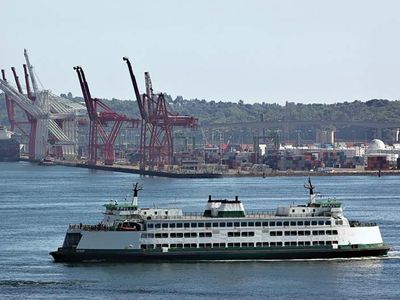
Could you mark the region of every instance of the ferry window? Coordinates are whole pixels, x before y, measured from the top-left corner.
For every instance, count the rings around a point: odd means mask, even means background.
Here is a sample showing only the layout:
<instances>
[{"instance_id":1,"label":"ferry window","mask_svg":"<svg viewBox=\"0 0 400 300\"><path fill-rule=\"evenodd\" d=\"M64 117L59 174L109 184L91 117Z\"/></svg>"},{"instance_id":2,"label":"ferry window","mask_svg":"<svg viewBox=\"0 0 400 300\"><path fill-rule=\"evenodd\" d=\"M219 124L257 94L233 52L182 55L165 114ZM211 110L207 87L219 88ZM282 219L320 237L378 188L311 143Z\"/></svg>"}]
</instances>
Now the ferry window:
<instances>
[{"instance_id":1,"label":"ferry window","mask_svg":"<svg viewBox=\"0 0 400 300\"><path fill-rule=\"evenodd\" d=\"M261 222L255 222L255 226L260 227L261 226Z\"/></svg>"},{"instance_id":2,"label":"ferry window","mask_svg":"<svg viewBox=\"0 0 400 300\"><path fill-rule=\"evenodd\" d=\"M219 243L213 243L213 248L219 248L220 244L219 246Z\"/></svg>"},{"instance_id":3,"label":"ferry window","mask_svg":"<svg viewBox=\"0 0 400 300\"><path fill-rule=\"evenodd\" d=\"M168 228L168 223L162 223L162 228Z\"/></svg>"},{"instance_id":4,"label":"ferry window","mask_svg":"<svg viewBox=\"0 0 400 300\"><path fill-rule=\"evenodd\" d=\"M234 232L234 236L237 237L241 236L240 235L240 232Z\"/></svg>"},{"instance_id":5,"label":"ferry window","mask_svg":"<svg viewBox=\"0 0 400 300\"><path fill-rule=\"evenodd\" d=\"M289 222L288 221L284 221L286 222L283 222L284 227L285 226L289 226Z\"/></svg>"},{"instance_id":6,"label":"ferry window","mask_svg":"<svg viewBox=\"0 0 400 300\"><path fill-rule=\"evenodd\" d=\"M338 244L338 241L332 241L332 244Z\"/></svg>"},{"instance_id":7,"label":"ferry window","mask_svg":"<svg viewBox=\"0 0 400 300\"><path fill-rule=\"evenodd\" d=\"M182 228L184 226L182 225L184 224L180 223L175 224L178 225L175 227L179 228Z\"/></svg>"},{"instance_id":8,"label":"ferry window","mask_svg":"<svg viewBox=\"0 0 400 300\"><path fill-rule=\"evenodd\" d=\"M331 230L327 230L326 233L326 235L331 235L332 233L332 231Z\"/></svg>"},{"instance_id":9,"label":"ferry window","mask_svg":"<svg viewBox=\"0 0 400 300\"><path fill-rule=\"evenodd\" d=\"M194 228L198 227L197 226L197 223L191 223L191 227Z\"/></svg>"},{"instance_id":10,"label":"ferry window","mask_svg":"<svg viewBox=\"0 0 400 300\"><path fill-rule=\"evenodd\" d=\"M199 237L205 237L205 233L204 232L200 232L199 235Z\"/></svg>"},{"instance_id":11,"label":"ferry window","mask_svg":"<svg viewBox=\"0 0 400 300\"><path fill-rule=\"evenodd\" d=\"M199 243L199 248L205 248L205 244L203 243Z\"/></svg>"},{"instance_id":12,"label":"ferry window","mask_svg":"<svg viewBox=\"0 0 400 300\"><path fill-rule=\"evenodd\" d=\"M312 245L311 244L310 241L305 241L305 245L308 246Z\"/></svg>"},{"instance_id":13,"label":"ferry window","mask_svg":"<svg viewBox=\"0 0 400 300\"><path fill-rule=\"evenodd\" d=\"M220 227L225 227L226 225L226 223L224 222L222 222L220 223L219 224Z\"/></svg>"},{"instance_id":14,"label":"ferry window","mask_svg":"<svg viewBox=\"0 0 400 300\"><path fill-rule=\"evenodd\" d=\"M286 236L290 236L290 231L285 231L284 234Z\"/></svg>"},{"instance_id":15,"label":"ferry window","mask_svg":"<svg viewBox=\"0 0 400 300\"><path fill-rule=\"evenodd\" d=\"M266 227L268 227L268 222L262 222L262 225ZM275 226L275 222L271 222L270 221L269 226Z\"/></svg>"},{"instance_id":16,"label":"ferry window","mask_svg":"<svg viewBox=\"0 0 400 300\"><path fill-rule=\"evenodd\" d=\"M314 235L318 235L318 231L312 231L313 236Z\"/></svg>"},{"instance_id":17,"label":"ferry window","mask_svg":"<svg viewBox=\"0 0 400 300\"><path fill-rule=\"evenodd\" d=\"M281 242L277 242L276 245L278 246L282 246L284 244Z\"/></svg>"},{"instance_id":18,"label":"ferry window","mask_svg":"<svg viewBox=\"0 0 400 300\"><path fill-rule=\"evenodd\" d=\"M318 221L318 225L324 225L325 222L323 221Z\"/></svg>"},{"instance_id":19,"label":"ferry window","mask_svg":"<svg viewBox=\"0 0 400 300\"><path fill-rule=\"evenodd\" d=\"M142 233L141 236L141 238L147 238L147 234L146 233Z\"/></svg>"},{"instance_id":20,"label":"ferry window","mask_svg":"<svg viewBox=\"0 0 400 300\"><path fill-rule=\"evenodd\" d=\"M146 249L146 245L144 244L142 244L141 247L141 249Z\"/></svg>"},{"instance_id":21,"label":"ferry window","mask_svg":"<svg viewBox=\"0 0 400 300\"><path fill-rule=\"evenodd\" d=\"M270 246L273 247L277 246L276 245L276 242L270 242Z\"/></svg>"},{"instance_id":22,"label":"ferry window","mask_svg":"<svg viewBox=\"0 0 400 300\"><path fill-rule=\"evenodd\" d=\"M161 248L162 245L160 244L156 244L156 248Z\"/></svg>"},{"instance_id":23,"label":"ferry window","mask_svg":"<svg viewBox=\"0 0 400 300\"><path fill-rule=\"evenodd\" d=\"M191 248L197 248L197 244L193 243L192 245L191 243Z\"/></svg>"},{"instance_id":24,"label":"ferry window","mask_svg":"<svg viewBox=\"0 0 400 300\"><path fill-rule=\"evenodd\" d=\"M206 248L211 248L211 243L206 243Z\"/></svg>"},{"instance_id":25,"label":"ferry window","mask_svg":"<svg viewBox=\"0 0 400 300\"><path fill-rule=\"evenodd\" d=\"M155 236L155 238L161 238L161 233L156 233Z\"/></svg>"},{"instance_id":26,"label":"ferry window","mask_svg":"<svg viewBox=\"0 0 400 300\"><path fill-rule=\"evenodd\" d=\"M205 227L211 227L211 223L207 223L209 222L205 223Z\"/></svg>"},{"instance_id":27,"label":"ferry window","mask_svg":"<svg viewBox=\"0 0 400 300\"><path fill-rule=\"evenodd\" d=\"M336 220L335 223L337 225L343 225L343 221L341 220Z\"/></svg>"},{"instance_id":28,"label":"ferry window","mask_svg":"<svg viewBox=\"0 0 400 300\"><path fill-rule=\"evenodd\" d=\"M290 224L290 226L296 226L296 221L291 221Z\"/></svg>"},{"instance_id":29,"label":"ferry window","mask_svg":"<svg viewBox=\"0 0 400 300\"><path fill-rule=\"evenodd\" d=\"M263 243L263 247L269 247L269 243L267 242L263 242L262 245Z\"/></svg>"},{"instance_id":30,"label":"ferry window","mask_svg":"<svg viewBox=\"0 0 400 300\"><path fill-rule=\"evenodd\" d=\"M233 232L228 232L228 237L233 237Z\"/></svg>"},{"instance_id":31,"label":"ferry window","mask_svg":"<svg viewBox=\"0 0 400 300\"><path fill-rule=\"evenodd\" d=\"M247 222L241 222L241 227L247 227Z\"/></svg>"},{"instance_id":32,"label":"ferry window","mask_svg":"<svg viewBox=\"0 0 400 300\"><path fill-rule=\"evenodd\" d=\"M227 227L232 227L233 225L233 223L232 222L228 222L227 225Z\"/></svg>"},{"instance_id":33,"label":"ferry window","mask_svg":"<svg viewBox=\"0 0 400 300\"><path fill-rule=\"evenodd\" d=\"M176 248L176 244L170 244L170 248Z\"/></svg>"},{"instance_id":34,"label":"ferry window","mask_svg":"<svg viewBox=\"0 0 400 300\"><path fill-rule=\"evenodd\" d=\"M324 241L319 241L319 245L324 245Z\"/></svg>"},{"instance_id":35,"label":"ferry window","mask_svg":"<svg viewBox=\"0 0 400 300\"><path fill-rule=\"evenodd\" d=\"M331 245L332 244L331 241L326 241L326 245Z\"/></svg>"},{"instance_id":36,"label":"ferry window","mask_svg":"<svg viewBox=\"0 0 400 300\"><path fill-rule=\"evenodd\" d=\"M184 223L184 228L189 228L190 227L190 223Z\"/></svg>"},{"instance_id":37,"label":"ferry window","mask_svg":"<svg viewBox=\"0 0 400 300\"><path fill-rule=\"evenodd\" d=\"M250 242L252 243L248 243L249 248L250 247L254 247L254 243Z\"/></svg>"},{"instance_id":38,"label":"ferry window","mask_svg":"<svg viewBox=\"0 0 400 300\"><path fill-rule=\"evenodd\" d=\"M338 231L337 230L333 230L332 233L333 235L337 235L338 233Z\"/></svg>"},{"instance_id":39,"label":"ferry window","mask_svg":"<svg viewBox=\"0 0 400 300\"><path fill-rule=\"evenodd\" d=\"M290 242L285 242L284 245L286 246L290 246Z\"/></svg>"},{"instance_id":40,"label":"ferry window","mask_svg":"<svg viewBox=\"0 0 400 300\"><path fill-rule=\"evenodd\" d=\"M310 231L306 231L303 233L307 236L308 236L312 233Z\"/></svg>"},{"instance_id":41,"label":"ferry window","mask_svg":"<svg viewBox=\"0 0 400 300\"><path fill-rule=\"evenodd\" d=\"M190 236L190 233L184 233L184 237L187 238L191 237Z\"/></svg>"},{"instance_id":42,"label":"ferry window","mask_svg":"<svg viewBox=\"0 0 400 300\"><path fill-rule=\"evenodd\" d=\"M310 221L306 221L304 222L305 226L310 226Z\"/></svg>"},{"instance_id":43,"label":"ferry window","mask_svg":"<svg viewBox=\"0 0 400 300\"><path fill-rule=\"evenodd\" d=\"M177 244L177 248L183 248L183 244Z\"/></svg>"},{"instance_id":44,"label":"ferry window","mask_svg":"<svg viewBox=\"0 0 400 300\"><path fill-rule=\"evenodd\" d=\"M317 210L313 209L313 213L314 212Z\"/></svg>"},{"instance_id":45,"label":"ferry window","mask_svg":"<svg viewBox=\"0 0 400 300\"><path fill-rule=\"evenodd\" d=\"M175 223L170 223L169 226L169 228L175 228Z\"/></svg>"},{"instance_id":46,"label":"ferry window","mask_svg":"<svg viewBox=\"0 0 400 300\"><path fill-rule=\"evenodd\" d=\"M305 213L305 209L303 209L302 212Z\"/></svg>"},{"instance_id":47,"label":"ferry window","mask_svg":"<svg viewBox=\"0 0 400 300\"><path fill-rule=\"evenodd\" d=\"M149 238L154 238L154 234L152 233L148 233L147 236Z\"/></svg>"},{"instance_id":48,"label":"ferry window","mask_svg":"<svg viewBox=\"0 0 400 300\"><path fill-rule=\"evenodd\" d=\"M257 242L256 245L256 247L262 247L262 243L261 242Z\"/></svg>"},{"instance_id":49,"label":"ferry window","mask_svg":"<svg viewBox=\"0 0 400 300\"><path fill-rule=\"evenodd\" d=\"M291 231L290 234L292 236L297 236L297 232L295 231Z\"/></svg>"},{"instance_id":50,"label":"ferry window","mask_svg":"<svg viewBox=\"0 0 400 300\"><path fill-rule=\"evenodd\" d=\"M300 236L304 236L304 231L298 231L298 235Z\"/></svg>"},{"instance_id":51,"label":"ferry window","mask_svg":"<svg viewBox=\"0 0 400 300\"><path fill-rule=\"evenodd\" d=\"M180 238L184 237L183 236L183 233L177 233L177 237Z\"/></svg>"},{"instance_id":52,"label":"ferry window","mask_svg":"<svg viewBox=\"0 0 400 300\"><path fill-rule=\"evenodd\" d=\"M248 245L248 243L241 243L242 248L243 247L247 247Z\"/></svg>"},{"instance_id":53,"label":"ferry window","mask_svg":"<svg viewBox=\"0 0 400 300\"><path fill-rule=\"evenodd\" d=\"M154 215L157 215L158 212L156 211L154 211Z\"/></svg>"},{"instance_id":54,"label":"ferry window","mask_svg":"<svg viewBox=\"0 0 400 300\"><path fill-rule=\"evenodd\" d=\"M248 222L248 226L251 227L249 226L254 226L254 222Z\"/></svg>"},{"instance_id":55,"label":"ferry window","mask_svg":"<svg viewBox=\"0 0 400 300\"><path fill-rule=\"evenodd\" d=\"M234 243L235 248L236 247L240 247L240 243Z\"/></svg>"},{"instance_id":56,"label":"ferry window","mask_svg":"<svg viewBox=\"0 0 400 300\"><path fill-rule=\"evenodd\" d=\"M198 223L198 227L204 228L202 227L204 227L204 223Z\"/></svg>"},{"instance_id":57,"label":"ferry window","mask_svg":"<svg viewBox=\"0 0 400 300\"><path fill-rule=\"evenodd\" d=\"M147 226L149 228L154 228L154 224L150 223L148 223Z\"/></svg>"},{"instance_id":58,"label":"ferry window","mask_svg":"<svg viewBox=\"0 0 400 300\"><path fill-rule=\"evenodd\" d=\"M233 243L228 243L227 246L229 247L233 247Z\"/></svg>"},{"instance_id":59,"label":"ferry window","mask_svg":"<svg viewBox=\"0 0 400 300\"><path fill-rule=\"evenodd\" d=\"M318 232L318 235L325 235L325 231L321 230Z\"/></svg>"},{"instance_id":60,"label":"ferry window","mask_svg":"<svg viewBox=\"0 0 400 300\"><path fill-rule=\"evenodd\" d=\"M295 211L295 209L292 209L293 214Z\"/></svg>"},{"instance_id":61,"label":"ferry window","mask_svg":"<svg viewBox=\"0 0 400 300\"><path fill-rule=\"evenodd\" d=\"M299 226L303 226L304 224L304 222L302 221L298 221L297 224Z\"/></svg>"},{"instance_id":62,"label":"ferry window","mask_svg":"<svg viewBox=\"0 0 400 300\"><path fill-rule=\"evenodd\" d=\"M276 236L276 232L275 231L271 231L270 234L270 236Z\"/></svg>"},{"instance_id":63,"label":"ferry window","mask_svg":"<svg viewBox=\"0 0 400 300\"><path fill-rule=\"evenodd\" d=\"M318 245L318 241L313 241L312 244L314 245Z\"/></svg>"},{"instance_id":64,"label":"ferry window","mask_svg":"<svg viewBox=\"0 0 400 300\"><path fill-rule=\"evenodd\" d=\"M297 246L297 242L290 242L290 245L293 246Z\"/></svg>"},{"instance_id":65,"label":"ferry window","mask_svg":"<svg viewBox=\"0 0 400 300\"><path fill-rule=\"evenodd\" d=\"M276 226L282 226L282 222L281 221L277 221L279 222L276 222Z\"/></svg>"},{"instance_id":66,"label":"ferry window","mask_svg":"<svg viewBox=\"0 0 400 300\"><path fill-rule=\"evenodd\" d=\"M184 248L190 248L190 244L186 243L185 245L184 243Z\"/></svg>"},{"instance_id":67,"label":"ferry window","mask_svg":"<svg viewBox=\"0 0 400 300\"><path fill-rule=\"evenodd\" d=\"M148 213L146 212L142 213L145 215Z\"/></svg>"},{"instance_id":68,"label":"ferry window","mask_svg":"<svg viewBox=\"0 0 400 300\"><path fill-rule=\"evenodd\" d=\"M282 236L283 232L282 231L278 231L276 232L277 236Z\"/></svg>"},{"instance_id":69,"label":"ferry window","mask_svg":"<svg viewBox=\"0 0 400 300\"><path fill-rule=\"evenodd\" d=\"M255 235L255 233L254 232L250 232L248 233L249 237L254 237Z\"/></svg>"},{"instance_id":70,"label":"ferry window","mask_svg":"<svg viewBox=\"0 0 400 300\"><path fill-rule=\"evenodd\" d=\"M248 232L242 232L241 235L243 237L247 237L248 236Z\"/></svg>"},{"instance_id":71,"label":"ferry window","mask_svg":"<svg viewBox=\"0 0 400 300\"><path fill-rule=\"evenodd\" d=\"M162 244L162 247L168 247L168 244Z\"/></svg>"},{"instance_id":72,"label":"ferry window","mask_svg":"<svg viewBox=\"0 0 400 300\"><path fill-rule=\"evenodd\" d=\"M210 232L206 232L205 235L207 237L212 237L212 233Z\"/></svg>"},{"instance_id":73,"label":"ferry window","mask_svg":"<svg viewBox=\"0 0 400 300\"><path fill-rule=\"evenodd\" d=\"M234 227L239 227L240 225L240 223L238 222L234 222Z\"/></svg>"},{"instance_id":74,"label":"ferry window","mask_svg":"<svg viewBox=\"0 0 400 300\"><path fill-rule=\"evenodd\" d=\"M171 233L170 236L172 238L176 238L176 233Z\"/></svg>"},{"instance_id":75,"label":"ferry window","mask_svg":"<svg viewBox=\"0 0 400 300\"><path fill-rule=\"evenodd\" d=\"M190 232L190 237L192 238L196 238L197 237L197 233L196 232L192 232L191 234Z\"/></svg>"},{"instance_id":76,"label":"ferry window","mask_svg":"<svg viewBox=\"0 0 400 300\"><path fill-rule=\"evenodd\" d=\"M298 244L298 246L304 246L304 241L299 241Z\"/></svg>"},{"instance_id":77,"label":"ferry window","mask_svg":"<svg viewBox=\"0 0 400 300\"><path fill-rule=\"evenodd\" d=\"M152 244L148 244L146 248L149 249L154 249L154 245Z\"/></svg>"},{"instance_id":78,"label":"ferry window","mask_svg":"<svg viewBox=\"0 0 400 300\"><path fill-rule=\"evenodd\" d=\"M162 238L168 238L168 233L162 233Z\"/></svg>"},{"instance_id":79,"label":"ferry window","mask_svg":"<svg viewBox=\"0 0 400 300\"><path fill-rule=\"evenodd\" d=\"M212 227L218 227L219 223L215 222L213 224L212 222Z\"/></svg>"},{"instance_id":80,"label":"ferry window","mask_svg":"<svg viewBox=\"0 0 400 300\"><path fill-rule=\"evenodd\" d=\"M317 225L317 221L312 221L312 225L314 226Z\"/></svg>"},{"instance_id":81,"label":"ferry window","mask_svg":"<svg viewBox=\"0 0 400 300\"><path fill-rule=\"evenodd\" d=\"M165 211L165 215L168 215L168 211Z\"/></svg>"},{"instance_id":82,"label":"ferry window","mask_svg":"<svg viewBox=\"0 0 400 300\"><path fill-rule=\"evenodd\" d=\"M325 222L325 225L331 225L331 221L329 220Z\"/></svg>"}]
</instances>

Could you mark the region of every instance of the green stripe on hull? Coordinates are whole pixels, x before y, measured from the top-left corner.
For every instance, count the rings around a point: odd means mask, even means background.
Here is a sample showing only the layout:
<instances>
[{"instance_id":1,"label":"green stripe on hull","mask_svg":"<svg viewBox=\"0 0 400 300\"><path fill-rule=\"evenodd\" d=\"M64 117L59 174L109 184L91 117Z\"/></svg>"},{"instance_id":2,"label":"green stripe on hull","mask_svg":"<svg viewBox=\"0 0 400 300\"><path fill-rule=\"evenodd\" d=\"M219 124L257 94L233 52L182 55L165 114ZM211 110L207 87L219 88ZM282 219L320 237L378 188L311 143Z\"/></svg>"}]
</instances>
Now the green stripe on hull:
<instances>
[{"instance_id":1,"label":"green stripe on hull","mask_svg":"<svg viewBox=\"0 0 400 300\"><path fill-rule=\"evenodd\" d=\"M56 262L75 262L95 260L96 261L119 261L140 262L163 261L188 261L211 260L235 260L258 259L304 259L327 258L342 258L386 255L389 250L389 246L380 244L367 247L333 249L328 246L320 246L304 248L296 247L244 248L237 249L231 248L224 248L218 249L214 248L208 249L182 249L170 250L166 253L159 250L77 250L80 252L70 249L61 249L50 253L54 258Z\"/></svg>"}]
</instances>

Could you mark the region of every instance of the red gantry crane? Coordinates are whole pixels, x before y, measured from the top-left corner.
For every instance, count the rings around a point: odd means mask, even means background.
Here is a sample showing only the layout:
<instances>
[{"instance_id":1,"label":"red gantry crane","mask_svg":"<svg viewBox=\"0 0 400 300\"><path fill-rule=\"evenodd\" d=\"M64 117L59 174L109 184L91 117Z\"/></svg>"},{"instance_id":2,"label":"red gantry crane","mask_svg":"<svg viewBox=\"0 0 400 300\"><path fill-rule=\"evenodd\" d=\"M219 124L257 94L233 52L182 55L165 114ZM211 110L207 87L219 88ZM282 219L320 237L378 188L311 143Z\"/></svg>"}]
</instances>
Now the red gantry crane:
<instances>
[{"instance_id":1,"label":"red gantry crane","mask_svg":"<svg viewBox=\"0 0 400 300\"><path fill-rule=\"evenodd\" d=\"M73 68L77 73L85 102L89 118L89 151L88 164L92 165L96 165L98 159L97 154L98 150L102 150L104 155L104 161L105 165L112 165L115 160L114 144L123 123L126 122L130 122L132 127L138 127L139 119L129 118L125 115L116 113L112 109L97 98L92 98L85 76L83 69L79 66ZM113 121L113 126L109 132L105 131L105 126ZM98 138L99 136L102 142L103 143L99 143Z\"/></svg>"},{"instance_id":2,"label":"red gantry crane","mask_svg":"<svg viewBox=\"0 0 400 300\"><path fill-rule=\"evenodd\" d=\"M174 126L187 127L191 128L196 127L198 123L198 119L192 116L182 116L172 113L168 109L167 104L163 93L153 94L153 91L150 76L148 72L145 73L146 93L141 96L137 83L132 66L128 58L124 57L123 59L127 64L138 105L142 121L140 144L141 159L140 164L141 169L144 169L146 165L153 167L172 163L173 155L173 142L172 131Z\"/></svg>"}]
</instances>

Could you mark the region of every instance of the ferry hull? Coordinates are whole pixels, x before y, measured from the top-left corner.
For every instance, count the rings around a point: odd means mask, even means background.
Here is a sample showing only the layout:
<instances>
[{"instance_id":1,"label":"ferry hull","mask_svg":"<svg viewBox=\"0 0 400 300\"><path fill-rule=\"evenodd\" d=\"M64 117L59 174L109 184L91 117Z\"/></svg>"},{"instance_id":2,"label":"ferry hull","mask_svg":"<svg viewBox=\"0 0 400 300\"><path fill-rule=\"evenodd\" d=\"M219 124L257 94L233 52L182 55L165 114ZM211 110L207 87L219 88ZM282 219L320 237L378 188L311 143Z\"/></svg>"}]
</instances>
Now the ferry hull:
<instances>
[{"instance_id":1,"label":"ferry hull","mask_svg":"<svg viewBox=\"0 0 400 300\"><path fill-rule=\"evenodd\" d=\"M133 250L84 250L66 249L60 248L56 251L50 253L56 262L82 262L95 261L118 262L139 262L172 261L178 262L187 261L216 260L242 260L265 259L271 260L294 259L314 259L337 258L367 257L376 256L383 256L387 254L390 248L386 245L378 246L366 246L358 248L354 248L334 249L325 247L294 249L266 249L268 250L255 249L243 250L226 249L182 250L170 250L166 252L151 250L153 251Z\"/></svg>"}]
</instances>

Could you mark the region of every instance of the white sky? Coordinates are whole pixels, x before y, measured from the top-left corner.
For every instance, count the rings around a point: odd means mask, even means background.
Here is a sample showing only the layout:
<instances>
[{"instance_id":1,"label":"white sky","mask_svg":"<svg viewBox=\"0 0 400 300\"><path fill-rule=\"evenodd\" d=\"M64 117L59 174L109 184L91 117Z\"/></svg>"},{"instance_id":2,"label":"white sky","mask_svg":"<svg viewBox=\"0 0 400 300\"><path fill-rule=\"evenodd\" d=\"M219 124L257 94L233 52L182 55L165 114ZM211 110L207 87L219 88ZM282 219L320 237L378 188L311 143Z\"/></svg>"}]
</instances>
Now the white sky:
<instances>
[{"instance_id":1,"label":"white sky","mask_svg":"<svg viewBox=\"0 0 400 300\"><path fill-rule=\"evenodd\" d=\"M71 91L74 95L81 95L77 77L72 67L80 64L84 69L94 97L104 98L134 99L133 92L126 65L122 60L123 55L129 56L134 65L140 88L144 90L143 71L150 71L154 89L176 96L220 101L277 102L282 104L286 101L310 103L315 102L329 103L377 98L400 99L400 81L400 1L338 0L334 1L312 0L241 1L225 0L178 1L66 0L62 1L40 0L28 1L0 0L1 23L0 58L0 67L6 69L11 80L10 66L16 66L22 78L23 48L29 49L31 61L44 87L58 94Z\"/></svg>"}]
</instances>

